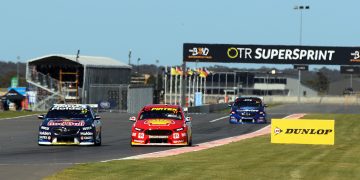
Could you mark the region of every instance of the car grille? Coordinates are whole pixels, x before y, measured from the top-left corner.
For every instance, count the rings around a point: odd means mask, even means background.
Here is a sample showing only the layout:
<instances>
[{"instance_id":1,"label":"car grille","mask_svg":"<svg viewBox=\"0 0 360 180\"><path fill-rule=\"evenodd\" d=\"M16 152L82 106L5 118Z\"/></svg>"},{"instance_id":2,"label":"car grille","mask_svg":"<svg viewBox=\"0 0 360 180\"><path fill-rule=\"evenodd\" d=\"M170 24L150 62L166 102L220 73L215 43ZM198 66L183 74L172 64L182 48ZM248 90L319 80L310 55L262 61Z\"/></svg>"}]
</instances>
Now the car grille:
<instances>
[{"instance_id":1,"label":"car grille","mask_svg":"<svg viewBox=\"0 0 360 180\"><path fill-rule=\"evenodd\" d=\"M149 139L149 142L152 143L168 143L168 139Z\"/></svg>"},{"instance_id":2,"label":"car grille","mask_svg":"<svg viewBox=\"0 0 360 180\"><path fill-rule=\"evenodd\" d=\"M54 134L55 135L62 136L66 136L77 135L79 133L80 129L75 127L61 127L57 128L53 128L53 130L52 130Z\"/></svg>"},{"instance_id":3,"label":"car grille","mask_svg":"<svg viewBox=\"0 0 360 180\"><path fill-rule=\"evenodd\" d=\"M57 140L58 143L74 143L74 137L58 137Z\"/></svg>"},{"instance_id":4,"label":"car grille","mask_svg":"<svg viewBox=\"0 0 360 180\"><path fill-rule=\"evenodd\" d=\"M252 123L253 121L253 119L242 119L242 122L245 123Z\"/></svg>"},{"instance_id":5,"label":"car grille","mask_svg":"<svg viewBox=\"0 0 360 180\"><path fill-rule=\"evenodd\" d=\"M166 135L168 136L172 134L172 131L170 130L146 130L145 133L147 135Z\"/></svg>"}]
</instances>

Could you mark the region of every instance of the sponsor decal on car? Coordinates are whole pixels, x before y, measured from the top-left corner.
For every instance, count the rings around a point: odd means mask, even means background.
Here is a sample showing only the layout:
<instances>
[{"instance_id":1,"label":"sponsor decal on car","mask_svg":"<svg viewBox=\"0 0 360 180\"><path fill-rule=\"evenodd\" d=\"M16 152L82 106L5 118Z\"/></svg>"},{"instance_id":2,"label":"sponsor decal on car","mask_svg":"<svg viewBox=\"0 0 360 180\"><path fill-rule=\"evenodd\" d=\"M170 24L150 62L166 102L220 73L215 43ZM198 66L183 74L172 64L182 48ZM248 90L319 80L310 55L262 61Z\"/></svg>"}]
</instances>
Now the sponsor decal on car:
<instances>
[{"instance_id":1,"label":"sponsor decal on car","mask_svg":"<svg viewBox=\"0 0 360 180\"><path fill-rule=\"evenodd\" d=\"M172 111L173 113L177 113L178 111L178 109L176 108L168 108L164 107L166 108L160 107L154 107L149 110L154 111Z\"/></svg>"},{"instance_id":2,"label":"sponsor decal on car","mask_svg":"<svg viewBox=\"0 0 360 180\"><path fill-rule=\"evenodd\" d=\"M80 139L83 140L89 140L93 139L93 136L81 136Z\"/></svg>"},{"instance_id":3,"label":"sponsor decal on car","mask_svg":"<svg viewBox=\"0 0 360 180\"><path fill-rule=\"evenodd\" d=\"M49 130L50 128L45 126L41 126L40 129L45 130Z\"/></svg>"},{"instance_id":4,"label":"sponsor decal on car","mask_svg":"<svg viewBox=\"0 0 360 180\"><path fill-rule=\"evenodd\" d=\"M183 140L173 140L173 143L183 143L185 141Z\"/></svg>"},{"instance_id":5,"label":"sponsor decal on car","mask_svg":"<svg viewBox=\"0 0 360 180\"><path fill-rule=\"evenodd\" d=\"M172 120L164 119L150 119L152 120L147 120L143 123L146 124L148 124L150 126L169 126L170 124L174 124L176 123Z\"/></svg>"},{"instance_id":6,"label":"sponsor decal on car","mask_svg":"<svg viewBox=\"0 0 360 180\"><path fill-rule=\"evenodd\" d=\"M86 109L86 106L85 105L75 104L57 104L53 106L50 110L79 110Z\"/></svg>"},{"instance_id":7,"label":"sponsor decal on car","mask_svg":"<svg viewBox=\"0 0 360 180\"><path fill-rule=\"evenodd\" d=\"M85 121L80 120L82 121L66 120L51 120L46 124L49 126L83 126L85 125Z\"/></svg>"},{"instance_id":8,"label":"sponsor decal on car","mask_svg":"<svg viewBox=\"0 0 360 180\"><path fill-rule=\"evenodd\" d=\"M169 137L167 136L163 136L157 135L159 136L155 135L149 135L149 138L160 139L164 139Z\"/></svg>"},{"instance_id":9,"label":"sponsor decal on car","mask_svg":"<svg viewBox=\"0 0 360 180\"><path fill-rule=\"evenodd\" d=\"M41 131L40 130L39 135L51 135L51 132Z\"/></svg>"},{"instance_id":10,"label":"sponsor decal on car","mask_svg":"<svg viewBox=\"0 0 360 180\"><path fill-rule=\"evenodd\" d=\"M144 137L144 133L138 133L138 138L143 139Z\"/></svg>"},{"instance_id":11,"label":"sponsor decal on car","mask_svg":"<svg viewBox=\"0 0 360 180\"><path fill-rule=\"evenodd\" d=\"M144 140L139 140L135 139L134 142L140 143L144 143Z\"/></svg>"},{"instance_id":12,"label":"sponsor decal on car","mask_svg":"<svg viewBox=\"0 0 360 180\"><path fill-rule=\"evenodd\" d=\"M51 136L39 136L39 139L49 139L47 138Z\"/></svg>"},{"instance_id":13,"label":"sponsor decal on car","mask_svg":"<svg viewBox=\"0 0 360 180\"><path fill-rule=\"evenodd\" d=\"M317 144L334 145L335 130L334 126L336 121L332 120L320 120L308 119L304 120L304 119L299 120L293 119L273 119L271 123L271 143L281 143L304 144Z\"/></svg>"},{"instance_id":14,"label":"sponsor decal on car","mask_svg":"<svg viewBox=\"0 0 360 180\"><path fill-rule=\"evenodd\" d=\"M90 136L93 135L93 132L80 132L80 135L86 136Z\"/></svg>"}]
</instances>

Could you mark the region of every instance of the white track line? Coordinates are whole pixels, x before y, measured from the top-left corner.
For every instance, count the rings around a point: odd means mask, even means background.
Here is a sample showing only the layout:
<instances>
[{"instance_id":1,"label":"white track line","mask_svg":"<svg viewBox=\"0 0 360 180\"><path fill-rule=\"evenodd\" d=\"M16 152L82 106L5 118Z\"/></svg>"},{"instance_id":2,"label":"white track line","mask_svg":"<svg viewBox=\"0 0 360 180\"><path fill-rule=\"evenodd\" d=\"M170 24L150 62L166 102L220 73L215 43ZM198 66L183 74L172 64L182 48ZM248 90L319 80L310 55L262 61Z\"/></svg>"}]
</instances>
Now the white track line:
<instances>
[{"instance_id":1,"label":"white track line","mask_svg":"<svg viewBox=\"0 0 360 180\"><path fill-rule=\"evenodd\" d=\"M40 114L31 114L29 115L19 116L15 117L5 118L0 119L0 121L5 120L16 119L26 117L38 115Z\"/></svg>"},{"instance_id":2,"label":"white track line","mask_svg":"<svg viewBox=\"0 0 360 180\"><path fill-rule=\"evenodd\" d=\"M229 117L230 116L225 116L223 117L222 117L209 121L210 123L218 121Z\"/></svg>"}]
</instances>

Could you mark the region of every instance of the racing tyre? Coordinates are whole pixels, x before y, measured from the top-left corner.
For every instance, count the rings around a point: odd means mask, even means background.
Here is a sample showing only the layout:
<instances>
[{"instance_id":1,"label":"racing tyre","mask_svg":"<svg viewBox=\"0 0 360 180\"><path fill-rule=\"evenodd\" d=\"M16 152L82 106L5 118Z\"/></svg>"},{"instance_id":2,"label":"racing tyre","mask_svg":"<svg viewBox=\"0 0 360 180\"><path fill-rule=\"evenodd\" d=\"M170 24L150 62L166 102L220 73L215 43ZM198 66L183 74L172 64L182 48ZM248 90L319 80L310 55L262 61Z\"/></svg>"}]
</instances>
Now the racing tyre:
<instances>
[{"instance_id":1,"label":"racing tyre","mask_svg":"<svg viewBox=\"0 0 360 180\"><path fill-rule=\"evenodd\" d=\"M102 142L101 133L100 131L99 137L97 140L95 136L94 140L95 138L95 142L94 145L97 146L101 146Z\"/></svg>"},{"instance_id":2,"label":"racing tyre","mask_svg":"<svg viewBox=\"0 0 360 180\"><path fill-rule=\"evenodd\" d=\"M192 146L192 135L190 139L188 142L187 146Z\"/></svg>"}]
</instances>

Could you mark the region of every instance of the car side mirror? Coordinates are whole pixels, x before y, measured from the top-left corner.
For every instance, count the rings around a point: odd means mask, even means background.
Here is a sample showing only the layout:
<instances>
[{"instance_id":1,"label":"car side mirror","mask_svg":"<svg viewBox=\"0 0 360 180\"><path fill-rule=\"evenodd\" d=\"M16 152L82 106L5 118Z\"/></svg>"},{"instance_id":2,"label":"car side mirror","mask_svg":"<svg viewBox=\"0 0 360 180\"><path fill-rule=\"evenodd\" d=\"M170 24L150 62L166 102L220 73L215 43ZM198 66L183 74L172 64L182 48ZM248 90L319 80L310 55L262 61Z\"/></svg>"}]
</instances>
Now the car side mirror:
<instances>
[{"instance_id":1,"label":"car side mirror","mask_svg":"<svg viewBox=\"0 0 360 180\"><path fill-rule=\"evenodd\" d=\"M131 116L129 119L129 121L131 121L135 122L136 121L136 117L135 116Z\"/></svg>"},{"instance_id":2,"label":"car side mirror","mask_svg":"<svg viewBox=\"0 0 360 180\"><path fill-rule=\"evenodd\" d=\"M39 114L38 119L44 119L45 117L45 115L40 115Z\"/></svg>"},{"instance_id":3,"label":"car side mirror","mask_svg":"<svg viewBox=\"0 0 360 180\"><path fill-rule=\"evenodd\" d=\"M190 117L186 117L185 120L185 122L191 122L192 118Z\"/></svg>"},{"instance_id":4,"label":"car side mirror","mask_svg":"<svg viewBox=\"0 0 360 180\"><path fill-rule=\"evenodd\" d=\"M100 120L101 118L101 116L97 115L96 114L94 119L96 120Z\"/></svg>"}]
</instances>

